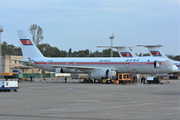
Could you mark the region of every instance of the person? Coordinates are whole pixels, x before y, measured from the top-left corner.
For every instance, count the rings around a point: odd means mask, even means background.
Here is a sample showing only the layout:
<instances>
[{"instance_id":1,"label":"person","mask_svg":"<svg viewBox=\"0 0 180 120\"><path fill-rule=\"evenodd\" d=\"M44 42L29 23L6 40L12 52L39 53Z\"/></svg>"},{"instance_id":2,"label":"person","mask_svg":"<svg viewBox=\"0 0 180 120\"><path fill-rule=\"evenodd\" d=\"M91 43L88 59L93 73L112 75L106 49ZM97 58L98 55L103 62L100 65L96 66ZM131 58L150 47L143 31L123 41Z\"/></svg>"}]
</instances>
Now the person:
<instances>
[{"instance_id":1,"label":"person","mask_svg":"<svg viewBox=\"0 0 180 120\"><path fill-rule=\"evenodd\" d=\"M30 78L32 83L32 76Z\"/></svg>"},{"instance_id":2,"label":"person","mask_svg":"<svg viewBox=\"0 0 180 120\"><path fill-rule=\"evenodd\" d=\"M65 83L67 83L67 77L65 77Z\"/></svg>"}]
</instances>

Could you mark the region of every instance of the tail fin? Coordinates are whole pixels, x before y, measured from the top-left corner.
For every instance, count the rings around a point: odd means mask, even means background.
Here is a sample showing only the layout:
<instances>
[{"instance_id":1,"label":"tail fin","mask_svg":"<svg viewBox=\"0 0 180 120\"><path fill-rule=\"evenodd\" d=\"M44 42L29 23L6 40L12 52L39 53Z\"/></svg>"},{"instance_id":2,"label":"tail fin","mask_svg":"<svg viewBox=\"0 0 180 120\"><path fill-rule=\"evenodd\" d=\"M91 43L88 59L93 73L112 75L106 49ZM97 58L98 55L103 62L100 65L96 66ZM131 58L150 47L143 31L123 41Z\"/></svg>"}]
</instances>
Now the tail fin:
<instances>
[{"instance_id":1,"label":"tail fin","mask_svg":"<svg viewBox=\"0 0 180 120\"><path fill-rule=\"evenodd\" d=\"M142 47L141 46L148 48L149 52L150 52L151 56L158 57L168 58L164 53L159 50L159 47L163 47L164 45L159 44L157 45L136 45L138 46Z\"/></svg>"},{"instance_id":2,"label":"tail fin","mask_svg":"<svg viewBox=\"0 0 180 120\"><path fill-rule=\"evenodd\" d=\"M17 30L18 35L20 40L20 46L23 54L23 58L25 59L32 58L40 58L44 57L42 54L33 42L34 41L30 40L30 38L26 32L27 31L21 30Z\"/></svg>"},{"instance_id":3,"label":"tail fin","mask_svg":"<svg viewBox=\"0 0 180 120\"><path fill-rule=\"evenodd\" d=\"M116 48L118 52L121 57L137 57L130 49L133 47L131 46L124 46L120 47L113 47Z\"/></svg>"},{"instance_id":4,"label":"tail fin","mask_svg":"<svg viewBox=\"0 0 180 120\"><path fill-rule=\"evenodd\" d=\"M112 48L118 49L117 50L118 52L121 57L138 57L129 49L133 47L134 46L113 46ZM98 46L96 47L107 48L111 48L111 46Z\"/></svg>"}]
</instances>

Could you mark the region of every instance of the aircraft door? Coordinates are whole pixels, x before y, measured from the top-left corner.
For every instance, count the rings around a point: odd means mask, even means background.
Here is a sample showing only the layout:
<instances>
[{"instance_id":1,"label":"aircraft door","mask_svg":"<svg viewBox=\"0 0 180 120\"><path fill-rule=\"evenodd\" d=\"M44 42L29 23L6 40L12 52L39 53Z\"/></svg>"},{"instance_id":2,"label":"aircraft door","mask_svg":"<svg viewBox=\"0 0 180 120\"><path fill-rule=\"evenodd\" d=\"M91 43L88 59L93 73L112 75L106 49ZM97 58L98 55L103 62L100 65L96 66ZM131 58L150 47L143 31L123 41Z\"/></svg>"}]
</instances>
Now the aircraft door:
<instances>
[{"instance_id":1,"label":"aircraft door","mask_svg":"<svg viewBox=\"0 0 180 120\"><path fill-rule=\"evenodd\" d=\"M159 61L157 60L155 61L154 62L154 68L159 68Z\"/></svg>"},{"instance_id":2,"label":"aircraft door","mask_svg":"<svg viewBox=\"0 0 180 120\"><path fill-rule=\"evenodd\" d=\"M125 67L128 68L129 68L129 60L126 60L125 63Z\"/></svg>"}]
</instances>

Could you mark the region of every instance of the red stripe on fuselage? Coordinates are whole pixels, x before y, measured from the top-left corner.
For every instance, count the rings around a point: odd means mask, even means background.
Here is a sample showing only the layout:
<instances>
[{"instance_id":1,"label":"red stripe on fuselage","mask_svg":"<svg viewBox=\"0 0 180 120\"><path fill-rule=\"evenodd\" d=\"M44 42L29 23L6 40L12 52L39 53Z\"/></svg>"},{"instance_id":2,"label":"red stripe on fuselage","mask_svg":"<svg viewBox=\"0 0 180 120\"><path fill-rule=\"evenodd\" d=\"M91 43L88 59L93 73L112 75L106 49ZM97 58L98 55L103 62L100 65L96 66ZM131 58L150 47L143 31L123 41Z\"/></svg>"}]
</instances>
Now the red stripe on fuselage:
<instances>
[{"instance_id":1,"label":"red stripe on fuselage","mask_svg":"<svg viewBox=\"0 0 180 120\"><path fill-rule=\"evenodd\" d=\"M97 65L95 64L100 65L106 65L115 64L119 64L124 65L122 64L126 65L124 64L137 65L152 65L155 63L153 62L35 62L35 64L43 64L58 65L73 65L71 64L76 65L86 65L84 64L89 65ZM163 65L161 64L163 63L159 62L160 65Z\"/></svg>"}]
</instances>

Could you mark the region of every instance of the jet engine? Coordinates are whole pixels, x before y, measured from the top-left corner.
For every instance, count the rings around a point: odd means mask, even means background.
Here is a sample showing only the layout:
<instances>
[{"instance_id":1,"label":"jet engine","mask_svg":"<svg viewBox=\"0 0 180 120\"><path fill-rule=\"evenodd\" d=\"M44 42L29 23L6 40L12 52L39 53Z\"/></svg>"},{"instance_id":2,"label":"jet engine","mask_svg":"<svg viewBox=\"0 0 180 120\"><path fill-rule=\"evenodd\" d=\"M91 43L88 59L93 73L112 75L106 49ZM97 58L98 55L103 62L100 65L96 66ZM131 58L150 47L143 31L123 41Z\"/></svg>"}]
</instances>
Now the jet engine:
<instances>
[{"instance_id":1,"label":"jet engine","mask_svg":"<svg viewBox=\"0 0 180 120\"><path fill-rule=\"evenodd\" d=\"M116 71L115 70L107 69L100 69L94 72L91 72L91 77L95 79L100 79L111 78L109 79L114 80L116 77Z\"/></svg>"}]
</instances>

